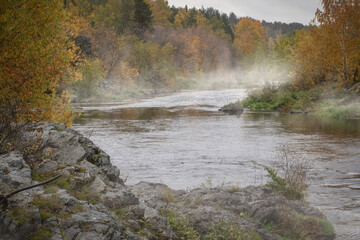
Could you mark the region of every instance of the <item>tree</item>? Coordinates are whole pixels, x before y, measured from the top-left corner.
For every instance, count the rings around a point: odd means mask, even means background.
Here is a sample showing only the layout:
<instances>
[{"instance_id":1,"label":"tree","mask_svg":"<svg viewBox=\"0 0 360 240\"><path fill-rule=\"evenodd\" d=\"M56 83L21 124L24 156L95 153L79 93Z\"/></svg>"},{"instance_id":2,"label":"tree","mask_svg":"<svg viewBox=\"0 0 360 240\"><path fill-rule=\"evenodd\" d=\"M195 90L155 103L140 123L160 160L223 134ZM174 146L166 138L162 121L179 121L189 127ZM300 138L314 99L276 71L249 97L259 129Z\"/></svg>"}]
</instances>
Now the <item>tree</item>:
<instances>
[{"instance_id":1,"label":"tree","mask_svg":"<svg viewBox=\"0 0 360 240\"><path fill-rule=\"evenodd\" d=\"M153 15L153 22L155 25L159 25L170 26L169 17L170 19L171 13L171 12L168 6L167 1L163 0L147 0L147 3L151 6L151 10Z\"/></svg>"},{"instance_id":2,"label":"tree","mask_svg":"<svg viewBox=\"0 0 360 240\"><path fill-rule=\"evenodd\" d=\"M357 0L322 0L323 11L317 10L315 19L318 23L318 26L314 26L311 33L315 43L317 52L320 56L321 63L326 67L327 75L331 74L333 78L341 84L350 87L355 81L359 81L360 53L360 2Z\"/></svg>"},{"instance_id":3,"label":"tree","mask_svg":"<svg viewBox=\"0 0 360 240\"><path fill-rule=\"evenodd\" d=\"M103 6L99 6L98 10L96 11L95 16L96 24L100 25L104 25L108 28L114 28L115 32L119 35L124 34L127 29L133 27L135 10L135 6L133 0L110 0Z\"/></svg>"},{"instance_id":4,"label":"tree","mask_svg":"<svg viewBox=\"0 0 360 240\"><path fill-rule=\"evenodd\" d=\"M135 11L134 18L137 23L139 28L143 30L144 29L150 28L152 25L152 12L149 5L143 0L134 0L135 4Z\"/></svg>"},{"instance_id":5,"label":"tree","mask_svg":"<svg viewBox=\"0 0 360 240\"><path fill-rule=\"evenodd\" d=\"M254 61L255 53L258 52L264 52L266 45L266 37L264 29L261 24L260 21L256 21L249 18L242 18L236 26L235 30L235 34L234 45L237 50L238 55L242 63L248 62L249 63Z\"/></svg>"},{"instance_id":6,"label":"tree","mask_svg":"<svg viewBox=\"0 0 360 240\"><path fill-rule=\"evenodd\" d=\"M13 108L12 121L21 122L50 121L58 121L70 125L74 114L68 104L66 93L57 94L56 89L60 84L64 84L70 79L78 79L78 73L75 67L80 61L76 53L77 49L72 40L71 32L66 24L66 15L62 1L45 0L41 1L35 0L22 1L14 0L4 0L1 2L0 27L0 111L6 111L6 109Z\"/></svg>"}]
</instances>

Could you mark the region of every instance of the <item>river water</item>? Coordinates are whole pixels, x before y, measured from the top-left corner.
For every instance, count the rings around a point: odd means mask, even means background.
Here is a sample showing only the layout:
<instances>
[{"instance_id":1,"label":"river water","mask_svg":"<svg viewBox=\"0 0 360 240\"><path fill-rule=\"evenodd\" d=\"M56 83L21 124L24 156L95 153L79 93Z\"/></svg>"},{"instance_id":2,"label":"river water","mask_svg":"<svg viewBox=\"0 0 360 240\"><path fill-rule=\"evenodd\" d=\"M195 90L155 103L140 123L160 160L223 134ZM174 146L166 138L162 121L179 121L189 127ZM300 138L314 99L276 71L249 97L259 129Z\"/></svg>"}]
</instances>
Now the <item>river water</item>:
<instances>
[{"instance_id":1,"label":"river water","mask_svg":"<svg viewBox=\"0 0 360 240\"><path fill-rule=\"evenodd\" d=\"M314 116L273 113L263 113L246 111L240 116L231 116L219 112L218 108L226 104L245 97L247 92L243 89L233 89L231 90L183 92L133 102L129 101L117 103L85 104L80 105L84 112L74 125L75 129L87 136L111 156L112 163L120 168L122 178L127 179L126 184L134 184L141 181L160 182L176 189L184 189L197 187L203 184L215 186L225 184L231 184L241 186L265 184L267 180L266 173L252 161L270 165L275 161L280 148L284 146L295 151L301 159L306 159L310 164L309 174L310 178L307 200L311 205L320 208L334 225L337 233L337 239L360 239L360 120L339 121L318 119Z\"/></svg>"}]
</instances>

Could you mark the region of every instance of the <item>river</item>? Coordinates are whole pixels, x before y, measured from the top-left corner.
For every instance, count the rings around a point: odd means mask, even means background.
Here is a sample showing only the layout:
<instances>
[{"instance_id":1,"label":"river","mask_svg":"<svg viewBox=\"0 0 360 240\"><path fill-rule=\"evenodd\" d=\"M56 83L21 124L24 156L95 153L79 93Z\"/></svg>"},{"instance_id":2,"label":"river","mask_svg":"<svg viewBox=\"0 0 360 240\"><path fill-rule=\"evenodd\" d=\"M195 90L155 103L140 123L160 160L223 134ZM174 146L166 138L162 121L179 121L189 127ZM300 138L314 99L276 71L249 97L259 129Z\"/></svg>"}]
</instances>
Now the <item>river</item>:
<instances>
[{"instance_id":1,"label":"river","mask_svg":"<svg viewBox=\"0 0 360 240\"><path fill-rule=\"evenodd\" d=\"M360 120L337 121L320 119L314 116L273 113L264 113L245 111L241 116L231 116L219 112L218 108L228 103L244 98L247 94L244 89L233 89L231 90L205 91L188 91L137 101L126 101L118 103L84 104L79 105L83 110L83 115L74 123L74 128L87 136L111 156L112 163L120 168L122 178L126 180L126 184L135 184L141 181L160 182L176 189L186 189L206 185L216 186L224 184L231 184L241 186L265 184L267 180L265 172L251 161L271 165L275 160L281 146L294 150L299 157L309 162L309 186L307 200L311 205L320 208L334 225L337 233L337 239L360 239Z\"/></svg>"}]
</instances>

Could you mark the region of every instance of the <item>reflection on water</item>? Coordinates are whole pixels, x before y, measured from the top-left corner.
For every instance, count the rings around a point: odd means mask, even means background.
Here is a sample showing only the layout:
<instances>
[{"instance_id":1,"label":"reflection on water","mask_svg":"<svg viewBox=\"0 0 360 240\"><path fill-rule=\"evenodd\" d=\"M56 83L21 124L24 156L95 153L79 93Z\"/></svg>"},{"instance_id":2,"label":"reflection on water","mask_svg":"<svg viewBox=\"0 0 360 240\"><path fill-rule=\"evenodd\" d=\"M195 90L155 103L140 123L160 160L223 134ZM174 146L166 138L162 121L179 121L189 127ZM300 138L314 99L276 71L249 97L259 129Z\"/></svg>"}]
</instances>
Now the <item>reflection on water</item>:
<instances>
[{"instance_id":1,"label":"reflection on water","mask_svg":"<svg viewBox=\"0 0 360 240\"><path fill-rule=\"evenodd\" d=\"M360 160L360 124L359 120L340 121L319 119L313 116L272 113L256 113L247 111L242 116L228 116L216 110L223 105L242 98L246 95L244 90L227 90L220 91L186 92L145 100L135 103L83 105L84 112L81 118L76 121L75 128L88 136L111 156L112 162L120 168L122 177L129 176L127 184L133 184L142 181L162 182L176 189L199 186L210 177L215 184L230 182L242 186L253 184L264 184L266 180L264 171L255 166L251 161L269 164L273 161L278 147L284 143L311 161L311 178L308 201L325 212L329 219L335 224L339 239L360 239Z\"/></svg>"}]
</instances>

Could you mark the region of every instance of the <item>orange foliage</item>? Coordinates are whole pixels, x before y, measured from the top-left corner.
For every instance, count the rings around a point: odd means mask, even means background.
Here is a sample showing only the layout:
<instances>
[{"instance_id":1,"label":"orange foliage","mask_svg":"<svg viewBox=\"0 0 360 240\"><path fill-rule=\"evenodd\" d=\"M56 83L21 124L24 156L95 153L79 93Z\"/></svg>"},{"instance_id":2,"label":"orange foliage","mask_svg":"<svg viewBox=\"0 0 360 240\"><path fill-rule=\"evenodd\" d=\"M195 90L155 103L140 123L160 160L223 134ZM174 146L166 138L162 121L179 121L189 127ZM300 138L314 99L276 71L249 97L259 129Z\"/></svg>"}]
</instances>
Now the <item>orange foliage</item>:
<instances>
[{"instance_id":1,"label":"orange foliage","mask_svg":"<svg viewBox=\"0 0 360 240\"><path fill-rule=\"evenodd\" d=\"M247 18L242 18L238 23L235 28L235 34L234 45L237 50L237 52L241 61L248 61L254 57L256 51L263 50L266 48L266 37L264 29L260 22L261 21L255 21L251 19Z\"/></svg>"},{"instance_id":2,"label":"orange foliage","mask_svg":"<svg viewBox=\"0 0 360 240\"><path fill-rule=\"evenodd\" d=\"M56 90L60 83L63 84L69 79L73 79L78 77L77 71L73 68L79 61L76 48L65 31L66 14L63 9L62 1L44 0L45 1L30 0L26 1L8 0L3 0L1 4L2 13L0 19L0 108L5 108L12 106L17 109L14 121L28 122L41 121L59 121L69 125L74 115L70 108L65 107L68 101L65 94L58 96Z\"/></svg>"}]
</instances>

